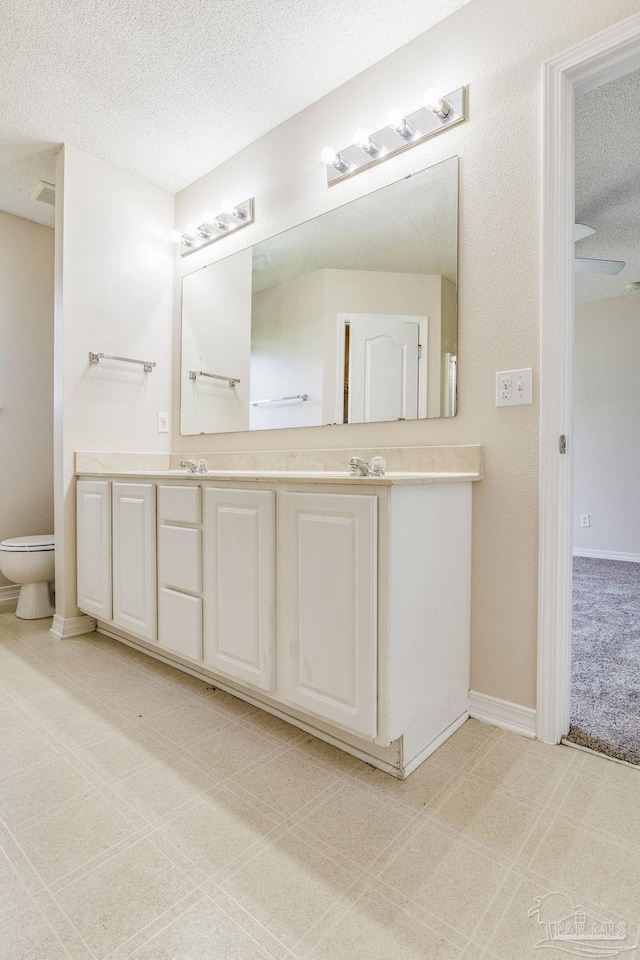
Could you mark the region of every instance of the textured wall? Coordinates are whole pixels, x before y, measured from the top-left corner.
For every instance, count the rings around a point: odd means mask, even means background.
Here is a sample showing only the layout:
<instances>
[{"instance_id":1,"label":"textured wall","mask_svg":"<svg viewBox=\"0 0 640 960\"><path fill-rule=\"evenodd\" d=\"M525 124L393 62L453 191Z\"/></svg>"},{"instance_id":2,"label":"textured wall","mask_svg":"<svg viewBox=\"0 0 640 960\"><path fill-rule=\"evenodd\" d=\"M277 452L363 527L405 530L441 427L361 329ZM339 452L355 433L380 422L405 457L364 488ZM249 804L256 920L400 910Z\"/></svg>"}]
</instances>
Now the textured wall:
<instances>
[{"instance_id":1,"label":"textured wall","mask_svg":"<svg viewBox=\"0 0 640 960\"><path fill-rule=\"evenodd\" d=\"M640 430L637 425L640 401L640 296L628 296L581 305L576 308L575 336L573 465L574 473L574 548L640 555L640 516L638 491L640 474ZM591 514L591 528L581 528L579 516L586 513Z\"/></svg>"},{"instance_id":2,"label":"textured wall","mask_svg":"<svg viewBox=\"0 0 640 960\"><path fill-rule=\"evenodd\" d=\"M54 235L51 229L5 213L0 214L0 540L11 537L51 533L53 529L53 328ZM8 584L6 579L0 575L0 586Z\"/></svg>"},{"instance_id":3,"label":"textured wall","mask_svg":"<svg viewBox=\"0 0 640 960\"><path fill-rule=\"evenodd\" d=\"M171 397L171 253L167 239L172 228L172 194L68 145L59 154L56 179L55 448L56 610L60 617L76 617L74 453L78 450L169 452L170 436L157 433L157 411L168 411ZM158 367L146 374L141 367L104 361L96 365L88 362L89 351L155 361Z\"/></svg>"},{"instance_id":4,"label":"textured wall","mask_svg":"<svg viewBox=\"0 0 640 960\"><path fill-rule=\"evenodd\" d=\"M341 426L174 439L175 450L302 448L419 444L482 443L485 451L485 480L474 489L472 632L472 687L478 691L529 706L535 705L538 501L538 382L534 374L534 406L495 409L494 401L495 370L538 365L541 61L637 11L636 0L571 0L562 4L548 0L473 0L470 4L270 133L176 196L176 225L183 226L225 196L256 196L256 224L240 233L191 256L177 266L177 275L230 253L432 163L459 153L461 160L459 275L459 416L453 420ZM351 142L355 127L379 128L392 105L411 110L419 104L425 88L435 83L445 91L470 84L470 121L408 152L328 190L318 153L327 142L339 148ZM179 348L179 294L176 290L175 356ZM180 394L174 382L174 403Z\"/></svg>"}]
</instances>

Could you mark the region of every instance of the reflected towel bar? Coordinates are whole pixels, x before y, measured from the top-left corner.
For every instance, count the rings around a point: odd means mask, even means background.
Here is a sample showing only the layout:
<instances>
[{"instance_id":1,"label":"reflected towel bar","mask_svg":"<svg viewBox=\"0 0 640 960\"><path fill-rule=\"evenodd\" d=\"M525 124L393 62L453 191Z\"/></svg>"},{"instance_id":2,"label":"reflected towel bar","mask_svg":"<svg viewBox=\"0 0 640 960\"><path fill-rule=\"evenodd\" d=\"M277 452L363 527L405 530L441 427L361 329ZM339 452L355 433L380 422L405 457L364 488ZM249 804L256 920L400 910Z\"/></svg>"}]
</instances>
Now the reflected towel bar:
<instances>
[{"instance_id":1,"label":"reflected towel bar","mask_svg":"<svg viewBox=\"0 0 640 960\"><path fill-rule=\"evenodd\" d=\"M97 353L89 352L89 361L93 363L98 363L101 359L105 359L142 365L145 372L151 372L156 365L156 362L147 361L111 355L108 355L102 352Z\"/></svg>"},{"instance_id":2,"label":"reflected towel bar","mask_svg":"<svg viewBox=\"0 0 640 960\"><path fill-rule=\"evenodd\" d=\"M242 381L239 380L241 379L218 375L201 371L189 370L189 380L196 380L197 376L202 376L228 382L229 387L236 387L234 386Z\"/></svg>"},{"instance_id":3,"label":"reflected towel bar","mask_svg":"<svg viewBox=\"0 0 640 960\"><path fill-rule=\"evenodd\" d=\"M285 401L299 401L304 402L308 400L308 394L299 394L297 395L287 396L279 398L274 398L255 401L251 401L250 405L254 407L260 405L284 402Z\"/></svg>"}]
</instances>

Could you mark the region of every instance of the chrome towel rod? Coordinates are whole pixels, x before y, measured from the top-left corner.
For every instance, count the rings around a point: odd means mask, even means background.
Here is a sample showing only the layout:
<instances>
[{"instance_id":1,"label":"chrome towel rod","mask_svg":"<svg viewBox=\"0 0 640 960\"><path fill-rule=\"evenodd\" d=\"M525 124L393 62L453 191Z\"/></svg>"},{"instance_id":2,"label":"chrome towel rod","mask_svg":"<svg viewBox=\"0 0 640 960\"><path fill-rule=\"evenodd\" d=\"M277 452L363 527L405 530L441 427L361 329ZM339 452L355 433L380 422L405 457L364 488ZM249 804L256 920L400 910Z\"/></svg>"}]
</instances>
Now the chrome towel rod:
<instances>
[{"instance_id":1,"label":"chrome towel rod","mask_svg":"<svg viewBox=\"0 0 640 960\"><path fill-rule=\"evenodd\" d=\"M304 402L308 400L308 394L297 394L299 395L294 395L277 398L265 399L266 400L251 401L250 405L254 407L260 405L284 402L285 401L299 401Z\"/></svg>"},{"instance_id":2,"label":"chrome towel rod","mask_svg":"<svg viewBox=\"0 0 640 960\"><path fill-rule=\"evenodd\" d=\"M98 363L101 359L105 359L142 365L145 372L151 372L156 365L156 362L147 361L111 355L106 354L102 352L97 353L89 352L89 361L93 363Z\"/></svg>"},{"instance_id":3,"label":"chrome towel rod","mask_svg":"<svg viewBox=\"0 0 640 960\"><path fill-rule=\"evenodd\" d=\"M189 370L189 379L194 380L199 376L207 377L228 382L229 387L235 387L235 385L239 383L241 379L218 375L201 371Z\"/></svg>"}]
</instances>

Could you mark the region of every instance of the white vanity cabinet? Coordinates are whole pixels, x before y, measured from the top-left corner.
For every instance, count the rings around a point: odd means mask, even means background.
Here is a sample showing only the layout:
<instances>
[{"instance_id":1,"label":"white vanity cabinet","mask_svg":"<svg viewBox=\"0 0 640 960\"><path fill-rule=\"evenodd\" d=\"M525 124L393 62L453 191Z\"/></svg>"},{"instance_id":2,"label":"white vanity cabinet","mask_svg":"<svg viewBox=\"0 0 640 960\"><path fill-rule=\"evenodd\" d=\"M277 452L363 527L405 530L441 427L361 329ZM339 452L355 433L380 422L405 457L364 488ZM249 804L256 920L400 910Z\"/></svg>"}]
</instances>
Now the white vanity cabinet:
<instances>
[{"instance_id":1,"label":"white vanity cabinet","mask_svg":"<svg viewBox=\"0 0 640 960\"><path fill-rule=\"evenodd\" d=\"M278 696L285 702L334 722L354 732L373 738L377 730L377 496L285 492L280 495L278 519Z\"/></svg>"},{"instance_id":2,"label":"white vanity cabinet","mask_svg":"<svg viewBox=\"0 0 640 960\"><path fill-rule=\"evenodd\" d=\"M471 482L297 480L283 476L278 481L179 477L174 480L81 479L78 484L78 606L97 619L99 628L296 724L400 777L407 775L466 719L468 709L471 539Z\"/></svg>"}]
</instances>

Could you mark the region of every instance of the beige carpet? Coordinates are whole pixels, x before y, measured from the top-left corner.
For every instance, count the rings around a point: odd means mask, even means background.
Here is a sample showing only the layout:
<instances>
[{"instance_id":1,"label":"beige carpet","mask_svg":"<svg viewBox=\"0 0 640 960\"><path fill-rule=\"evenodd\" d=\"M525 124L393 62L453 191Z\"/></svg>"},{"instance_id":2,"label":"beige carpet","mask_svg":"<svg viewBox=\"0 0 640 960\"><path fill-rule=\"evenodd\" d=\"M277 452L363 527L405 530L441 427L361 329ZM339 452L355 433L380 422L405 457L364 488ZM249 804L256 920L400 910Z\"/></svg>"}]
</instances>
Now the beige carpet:
<instances>
[{"instance_id":1,"label":"beige carpet","mask_svg":"<svg viewBox=\"0 0 640 960\"><path fill-rule=\"evenodd\" d=\"M640 765L640 564L587 558L574 558L571 724L568 740L612 757Z\"/></svg>"}]
</instances>

